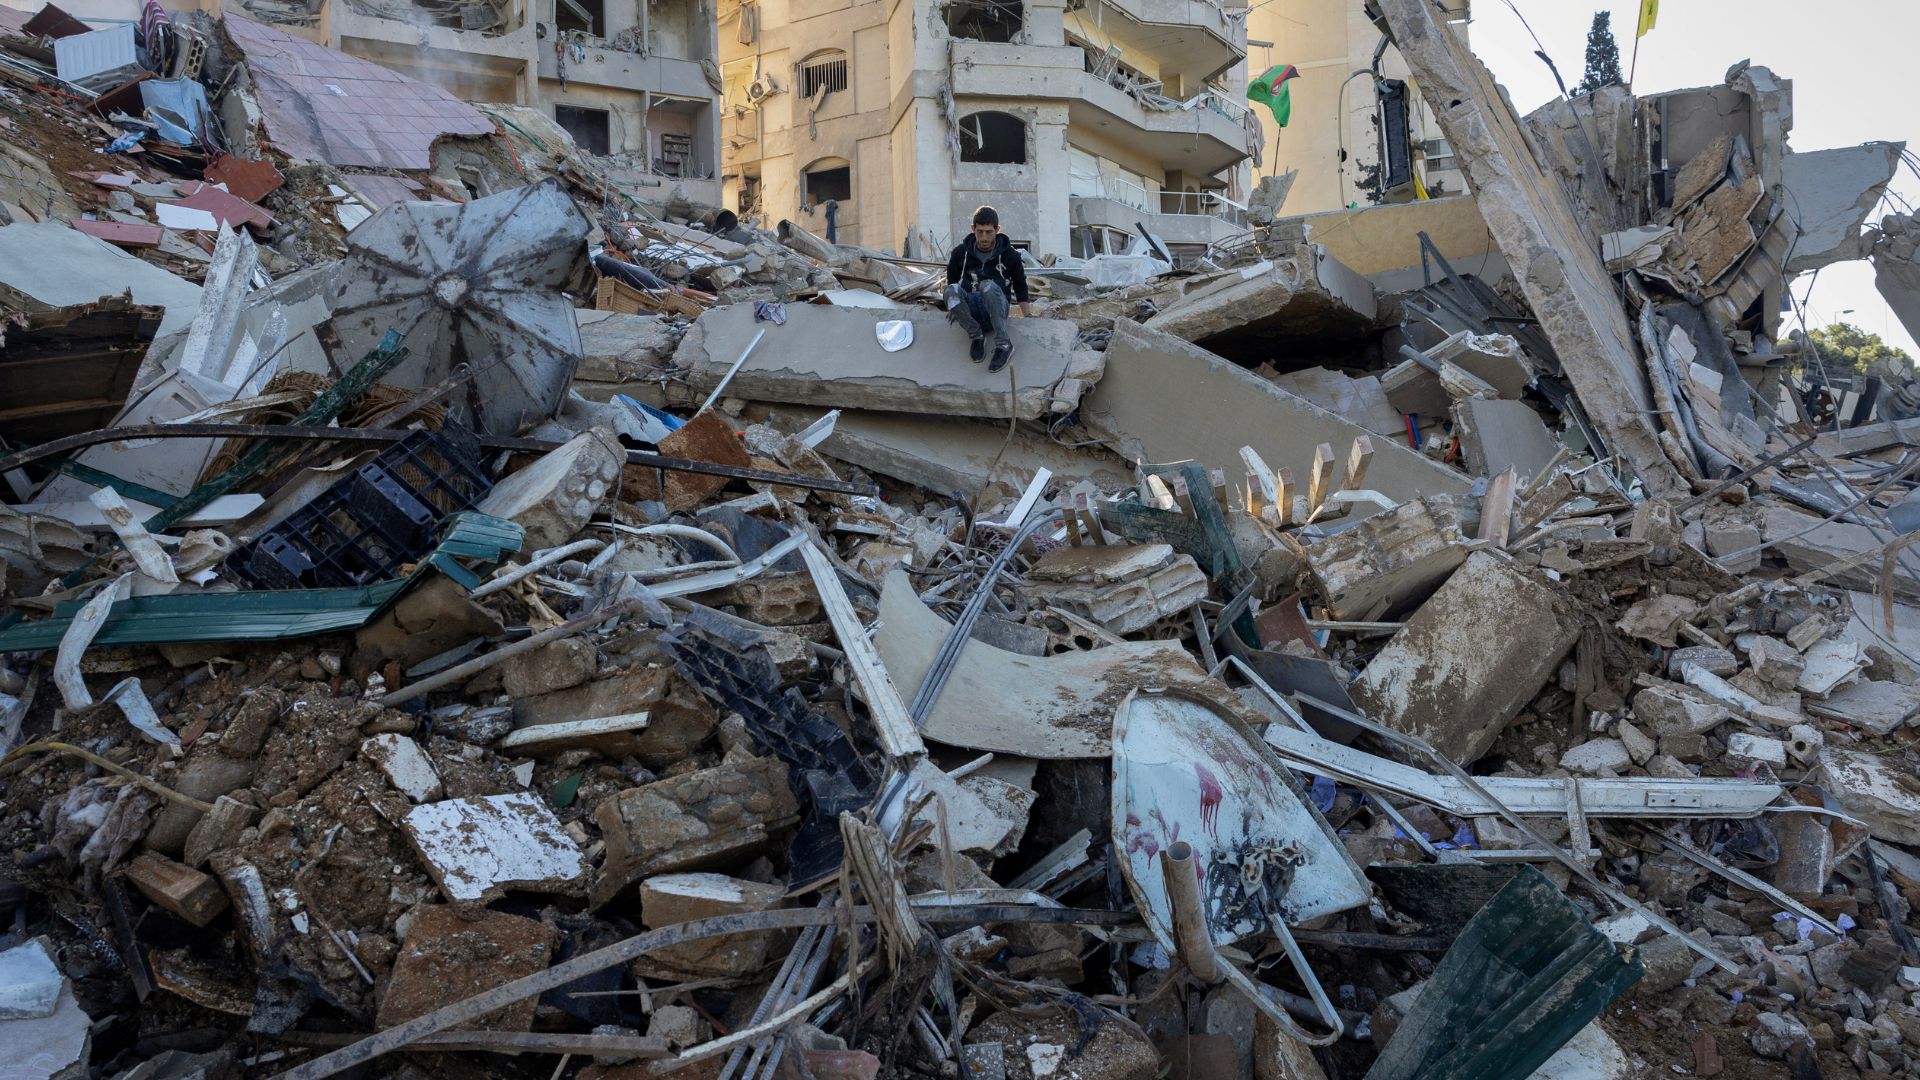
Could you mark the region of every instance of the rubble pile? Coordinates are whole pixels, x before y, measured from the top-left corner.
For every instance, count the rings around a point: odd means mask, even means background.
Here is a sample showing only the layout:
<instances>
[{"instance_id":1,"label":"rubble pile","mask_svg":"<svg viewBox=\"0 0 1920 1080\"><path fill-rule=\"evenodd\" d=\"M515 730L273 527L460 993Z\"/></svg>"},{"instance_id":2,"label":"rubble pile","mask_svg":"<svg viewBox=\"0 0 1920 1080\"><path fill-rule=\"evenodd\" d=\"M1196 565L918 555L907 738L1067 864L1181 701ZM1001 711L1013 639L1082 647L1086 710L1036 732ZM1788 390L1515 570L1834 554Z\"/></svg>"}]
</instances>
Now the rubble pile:
<instances>
[{"instance_id":1,"label":"rubble pile","mask_svg":"<svg viewBox=\"0 0 1920 1080\"><path fill-rule=\"evenodd\" d=\"M1043 298L1004 374L974 362L938 304L942 268L619 188L530 109L469 105L350 57L329 76L348 98L431 102L438 131L348 141L353 112L308 109L311 43L236 15L143 35L133 71L59 71L47 42L88 29L53 9L0 30L9 139L0 245L35 260L1 259L0 561L0 1074L71 1077L527 1075L1144 1080L1151 1077L1920 1076L1920 782L1920 575L1908 385L1846 381L1779 325L1786 275L1871 256L1892 298L1914 278L1907 218L1865 226L1901 148L1789 153L1789 86L1744 63L1721 86L1636 98L1617 87L1516 117L1486 73L1419 0L1381 0L1382 19L1428 92L1475 194L1269 221L1184 270L1147 256L1032 265Z\"/></svg>"}]
</instances>

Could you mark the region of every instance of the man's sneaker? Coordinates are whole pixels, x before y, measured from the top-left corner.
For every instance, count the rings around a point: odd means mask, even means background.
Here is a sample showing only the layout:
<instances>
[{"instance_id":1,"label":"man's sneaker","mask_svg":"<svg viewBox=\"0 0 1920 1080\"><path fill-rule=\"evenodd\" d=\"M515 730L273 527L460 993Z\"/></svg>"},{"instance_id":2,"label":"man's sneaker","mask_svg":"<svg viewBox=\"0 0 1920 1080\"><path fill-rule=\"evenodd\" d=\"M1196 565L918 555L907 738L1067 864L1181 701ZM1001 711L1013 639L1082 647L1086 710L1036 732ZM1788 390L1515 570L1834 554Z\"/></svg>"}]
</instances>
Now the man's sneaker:
<instances>
[{"instance_id":1,"label":"man's sneaker","mask_svg":"<svg viewBox=\"0 0 1920 1080\"><path fill-rule=\"evenodd\" d=\"M997 372L1001 370L1007 365L1014 348L1013 344L1009 341L1001 340L996 345L989 368L989 372Z\"/></svg>"},{"instance_id":2,"label":"man's sneaker","mask_svg":"<svg viewBox=\"0 0 1920 1080\"><path fill-rule=\"evenodd\" d=\"M984 338L975 336L971 341L969 352L970 358L972 361L977 363L983 360L985 356Z\"/></svg>"}]
</instances>

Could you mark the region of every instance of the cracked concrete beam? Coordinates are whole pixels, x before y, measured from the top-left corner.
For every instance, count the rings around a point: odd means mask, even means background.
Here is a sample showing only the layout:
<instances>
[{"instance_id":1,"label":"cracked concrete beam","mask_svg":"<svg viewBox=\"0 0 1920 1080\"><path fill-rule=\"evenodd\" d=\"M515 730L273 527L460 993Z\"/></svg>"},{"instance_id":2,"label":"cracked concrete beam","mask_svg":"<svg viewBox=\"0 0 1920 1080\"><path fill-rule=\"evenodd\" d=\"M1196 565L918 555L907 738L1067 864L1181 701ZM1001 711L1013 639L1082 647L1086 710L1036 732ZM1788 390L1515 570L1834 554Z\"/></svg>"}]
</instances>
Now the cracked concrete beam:
<instances>
[{"instance_id":1,"label":"cracked concrete beam","mask_svg":"<svg viewBox=\"0 0 1920 1080\"><path fill-rule=\"evenodd\" d=\"M1783 183L1792 197L1789 206L1802 230L1786 270L1790 275L1814 270L1833 263L1864 258L1868 249L1861 230L1865 219L1882 198L1896 170L1904 142L1871 142L1857 146L1790 154L1783 160Z\"/></svg>"},{"instance_id":2,"label":"cracked concrete beam","mask_svg":"<svg viewBox=\"0 0 1920 1080\"><path fill-rule=\"evenodd\" d=\"M1685 496L1689 488L1661 451L1651 416L1653 406L1647 380L1622 303L1593 246L1586 241L1569 199L1557 179L1539 168L1516 116L1489 74L1452 31L1434 20L1427 0L1379 0L1393 38L1421 86L1460 162L1483 214L1590 417L1614 450L1655 497Z\"/></svg>"}]
</instances>

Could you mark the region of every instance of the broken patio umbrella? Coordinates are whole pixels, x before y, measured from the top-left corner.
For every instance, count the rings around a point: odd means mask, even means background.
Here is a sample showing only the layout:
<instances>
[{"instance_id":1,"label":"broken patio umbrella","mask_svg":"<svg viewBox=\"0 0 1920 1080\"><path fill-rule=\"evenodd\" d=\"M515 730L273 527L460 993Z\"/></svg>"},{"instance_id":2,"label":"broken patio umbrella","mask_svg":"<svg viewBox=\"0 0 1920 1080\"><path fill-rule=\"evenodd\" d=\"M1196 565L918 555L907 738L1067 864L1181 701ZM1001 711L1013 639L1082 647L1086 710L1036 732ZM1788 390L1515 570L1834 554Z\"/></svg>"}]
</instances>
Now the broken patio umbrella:
<instances>
[{"instance_id":1,"label":"broken patio umbrella","mask_svg":"<svg viewBox=\"0 0 1920 1080\"><path fill-rule=\"evenodd\" d=\"M452 416L489 435L516 435L526 420L550 417L565 395L582 353L571 300L561 291L583 271L589 222L556 180L550 179L462 204L411 202L392 203L351 232L332 323L348 351L366 351L388 327L403 327L410 357L389 376L398 385L433 387L454 376L462 364L471 364L471 374L448 400Z\"/></svg>"}]
</instances>

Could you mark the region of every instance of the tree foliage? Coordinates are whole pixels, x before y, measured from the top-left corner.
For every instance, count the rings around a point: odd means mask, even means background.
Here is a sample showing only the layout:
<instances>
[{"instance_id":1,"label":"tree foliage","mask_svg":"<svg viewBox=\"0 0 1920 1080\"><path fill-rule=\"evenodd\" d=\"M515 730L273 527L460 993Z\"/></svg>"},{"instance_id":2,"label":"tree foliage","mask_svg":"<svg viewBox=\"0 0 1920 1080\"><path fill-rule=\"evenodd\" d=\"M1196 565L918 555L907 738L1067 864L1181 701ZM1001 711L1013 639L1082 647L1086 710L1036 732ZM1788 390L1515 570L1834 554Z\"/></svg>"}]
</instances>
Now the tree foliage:
<instances>
[{"instance_id":1,"label":"tree foliage","mask_svg":"<svg viewBox=\"0 0 1920 1080\"><path fill-rule=\"evenodd\" d=\"M1619 49L1611 28L1611 11L1600 11L1595 13L1588 37L1583 78L1575 89L1575 93L1591 93L1607 86L1619 85L1625 82L1621 70Z\"/></svg>"},{"instance_id":2,"label":"tree foliage","mask_svg":"<svg viewBox=\"0 0 1920 1080\"><path fill-rule=\"evenodd\" d=\"M1890 345L1881 338L1847 322L1838 322L1826 327L1814 329L1809 334L1829 372L1837 376L1850 372L1864 374L1878 361L1891 359L1910 369L1914 366L1914 359L1903 350ZM1803 366L1814 370L1814 365L1808 360Z\"/></svg>"}]
</instances>

